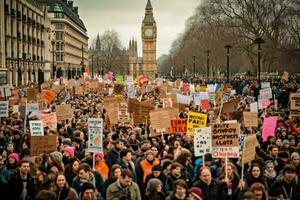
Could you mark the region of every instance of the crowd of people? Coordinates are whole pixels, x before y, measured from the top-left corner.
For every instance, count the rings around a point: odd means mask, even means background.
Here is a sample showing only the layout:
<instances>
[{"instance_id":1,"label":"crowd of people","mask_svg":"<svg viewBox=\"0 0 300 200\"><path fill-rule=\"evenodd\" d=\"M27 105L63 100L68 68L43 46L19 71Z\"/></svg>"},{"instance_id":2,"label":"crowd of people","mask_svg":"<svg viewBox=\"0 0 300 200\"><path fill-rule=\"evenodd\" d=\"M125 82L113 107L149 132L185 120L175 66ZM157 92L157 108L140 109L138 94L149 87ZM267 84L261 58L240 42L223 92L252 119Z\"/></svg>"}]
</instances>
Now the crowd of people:
<instances>
[{"instance_id":1,"label":"crowd of people","mask_svg":"<svg viewBox=\"0 0 300 200\"><path fill-rule=\"evenodd\" d=\"M87 118L103 118L106 123L107 111L103 102L108 93L96 91L85 91L83 95L74 95L71 89L62 89L51 104L47 105L48 112L55 111L55 105L63 103L71 104L73 111L73 119L57 122L57 128L44 127L44 135L57 135L57 150L50 153L34 157L30 155L31 135L28 124L29 119L25 120L19 113L13 113L11 106L9 117L1 119L0 140L0 198L10 200L110 200L142 200L222 200L226 199L235 200L265 200L278 199L300 200L300 118L291 114L289 107L289 93L299 93L300 83L296 81L287 82L279 80L269 80L273 95L273 102L267 109L259 110L259 127L252 130L260 144L256 149L255 159L243 167L241 158L216 159L209 153L202 157L196 157L194 153L193 136L179 133L171 134L167 133L150 137L149 124L118 123L109 126L104 123L103 151L93 154L86 151L88 136ZM235 96L245 97L250 96L257 97L260 87L256 80L236 79L231 81L232 89L236 90ZM261 135L262 119L266 116L278 116L275 134L263 142ZM158 108L162 103L161 93L154 90L142 93L139 84L136 84L136 97L142 101L151 99ZM196 102L192 102L178 113L178 117L186 118L189 111L197 110ZM220 116L220 122L226 121L229 115L225 114ZM250 105L245 101L241 101L246 105L241 107L245 112ZM247 129L241 127L241 133L250 133ZM125 91L122 98L128 99ZM277 100L277 110L273 104ZM206 126L210 125L210 116ZM106 84L105 87L114 87Z\"/></svg>"}]
</instances>

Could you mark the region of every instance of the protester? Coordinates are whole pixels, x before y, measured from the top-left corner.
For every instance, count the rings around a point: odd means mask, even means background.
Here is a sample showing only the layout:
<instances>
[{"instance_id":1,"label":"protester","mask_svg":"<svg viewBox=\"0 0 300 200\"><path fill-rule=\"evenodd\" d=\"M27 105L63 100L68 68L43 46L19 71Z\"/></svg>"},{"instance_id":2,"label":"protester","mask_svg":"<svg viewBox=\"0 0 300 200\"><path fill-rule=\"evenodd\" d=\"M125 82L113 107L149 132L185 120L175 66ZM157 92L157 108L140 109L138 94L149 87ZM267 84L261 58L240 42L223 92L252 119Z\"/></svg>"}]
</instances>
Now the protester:
<instances>
[{"instance_id":1,"label":"protester","mask_svg":"<svg viewBox=\"0 0 300 200\"><path fill-rule=\"evenodd\" d=\"M62 174L60 174L56 176L55 184L52 189L56 194L57 198L57 200L73 199L77 199L78 197L77 192L72 188L70 188L66 180L66 177Z\"/></svg>"},{"instance_id":2,"label":"protester","mask_svg":"<svg viewBox=\"0 0 300 200\"><path fill-rule=\"evenodd\" d=\"M146 200L163 200L165 199L165 195L163 191L163 185L160 179L156 178L151 178L147 184L146 190L145 197Z\"/></svg>"}]
</instances>

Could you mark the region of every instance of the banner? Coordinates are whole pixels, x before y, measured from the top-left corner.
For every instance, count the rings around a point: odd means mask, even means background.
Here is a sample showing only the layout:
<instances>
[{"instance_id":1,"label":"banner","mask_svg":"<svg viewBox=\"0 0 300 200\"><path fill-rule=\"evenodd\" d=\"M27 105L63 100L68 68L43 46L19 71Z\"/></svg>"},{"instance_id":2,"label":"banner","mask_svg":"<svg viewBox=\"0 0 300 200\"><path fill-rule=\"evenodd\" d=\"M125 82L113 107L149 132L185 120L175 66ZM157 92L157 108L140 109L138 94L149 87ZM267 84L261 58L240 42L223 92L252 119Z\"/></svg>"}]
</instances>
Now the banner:
<instances>
[{"instance_id":1,"label":"banner","mask_svg":"<svg viewBox=\"0 0 300 200\"><path fill-rule=\"evenodd\" d=\"M9 109L8 111L9 102L7 101L0 101L0 117L8 117L9 115Z\"/></svg>"},{"instance_id":2,"label":"banner","mask_svg":"<svg viewBox=\"0 0 300 200\"><path fill-rule=\"evenodd\" d=\"M185 134L187 131L187 121L186 117L185 119L179 118L175 118L177 119L171 119L171 122L170 123L171 127L169 129L169 133L173 133L172 134L176 133L180 133Z\"/></svg>"},{"instance_id":3,"label":"banner","mask_svg":"<svg viewBox=\"0 0 300 200\"><path fill-rule=\"evenodd\" d=\"M255 159L256 149L257 145L258 147L258 142L256 138L256 134L252 134L254 135L249 135L244 138L243 151L242 156L242 160L244 164L249 163Z\"/></svg>"},{"instance_id":4,"label":"banner","mask_svg":"<svg viewBox=\"0 0 300 200\"><path fill-rule=\"evenodd\" d=\"M71 107L71 104L63 104L61 105L57 105L55 106L56 110L57 120L59 121L64 120L71 119L73 115Z\"/></svg>"},{"instance_id":5,"label":"banner","mask_svg":"<svg viewBox=\"0 0 300 200\"><path fill-rule=\"evenodd\" d=\"M39 120L31 120L33 121L29 121L30 129L31 136L44 136L44 133L43 122Z\"/></svg>"},{"instance_id":6,"label":"banner","mask_svg":"<svg viewBox=\"0 0 300 200\"><path fill-rule=\"evenodd\" d=\"M196 128L194 134L194 148L195 156L202 156L208 153L210 153L212 152L211 135L211 127L206 127L204 128Z\"/></svg>"},{"instance_id":7,"label":"banner","mask_svg":"<svg viewBox=\"0 0 300 200\"><path fill-rule=\"evenodd\" d=\"M42 116L43 126L46 127L52 127L56 125L57 125L57 119L56 112L54 112L47 114L43 114Z\"/></svg>"},{"instance_id":8,"label":"banner","mask_svg":"<svg viewBox=\"0 0 300 200\"><path fill-rule=\"evenodd\" d=\"M57 150L57 139L56 135L47 135L45 136L39 136L31 137L30 142L31 142L30 151L30 155L33 156L39 156L42 154L49 154L52 152Z\"/></svg>"},{"instance_id":9,"label":"banner","mask_svg":"<svg viewBox=\"0 0 300 200\"><path fill-rule=\"evenodd\" d=\"M103 119L101 118L89 118L88 121L88 131L89 135L88 140L88 152L98 152L103 150Z\"/></svg>"},{"instance_id":10,"label":"banner","mask_svg":"<svg viewBox=\"0 0 300 200\"><path fill-rule=\"evenodd\" d=\"M258 113L256 112L243 112L243 116L244 122L245 127L258 127Z\"/></svg>"},{"instance_id":11,"label":"banner","mask_svg":"<svg viewBox=\"0 0 300 200\"><path fill-rule=\"evenodd\" d=\"M275 136L275 130L277 123L277 118L279 117L275 116L271 116L273 117L265 117L263 121L263 126L262 135L263 141L267 141L268 136Z\"/></svg>"}]
</instances>

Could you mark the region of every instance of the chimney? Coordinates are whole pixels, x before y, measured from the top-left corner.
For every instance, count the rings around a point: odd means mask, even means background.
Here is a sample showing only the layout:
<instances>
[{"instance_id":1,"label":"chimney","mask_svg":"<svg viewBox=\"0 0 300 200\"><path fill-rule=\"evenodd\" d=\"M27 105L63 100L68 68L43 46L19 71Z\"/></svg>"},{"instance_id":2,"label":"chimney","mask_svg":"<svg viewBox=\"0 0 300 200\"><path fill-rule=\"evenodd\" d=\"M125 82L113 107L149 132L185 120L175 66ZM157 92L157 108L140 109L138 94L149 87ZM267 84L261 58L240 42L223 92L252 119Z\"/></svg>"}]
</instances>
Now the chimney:
<instances>
[{"instance_id":1,"label":"chimney","mask_svg":"<svg viewBox=\"0 0 300 200\"><path fill-rule=\"evenodd\" d=\"M73 1L68 1L68 4L71 9L73 9Z\"/></svg>"},{"instance_id":2,"label":"chimney","mask_svg":"<svg viewBox=\"0 0 300 200\"><path fill-rule=\"evenodd\" d=\"M74 8L73 6L73 11L77 16L78 14L78 7L76 6Z\"/></svg>"}]
</instances>

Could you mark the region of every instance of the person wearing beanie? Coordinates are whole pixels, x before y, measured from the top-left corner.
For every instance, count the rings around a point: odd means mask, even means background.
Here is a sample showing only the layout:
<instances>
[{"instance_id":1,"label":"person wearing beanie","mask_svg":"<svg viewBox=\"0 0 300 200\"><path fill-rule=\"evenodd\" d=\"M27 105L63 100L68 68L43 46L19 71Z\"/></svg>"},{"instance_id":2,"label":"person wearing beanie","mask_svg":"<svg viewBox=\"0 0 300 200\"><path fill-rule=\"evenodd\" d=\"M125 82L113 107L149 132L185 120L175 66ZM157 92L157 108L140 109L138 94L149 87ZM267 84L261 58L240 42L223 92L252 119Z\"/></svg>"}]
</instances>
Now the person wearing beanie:
<instances>
[{"instance_id":1,"label":"person wearing beanie","mask_svg":"<svg viewBox=\"0 0 300 200\"><path fill-rule=\"evenodd\" d=\"M189 189L188 194L189 200L203 200L204 196L203 198L203 192L200 188L196 187L193 187Z\"/></svg>"},{"instance_id":2,"label":"person wearing beanie","mask_svg":"<svg viewBox=\"0 0 300 200\"><path fill-rule=\"evenodd\" d=\"M151 178L153 179L150 179L148 183L147 183L145 196L145 200L163 200L165 199L165 195L163 191L163 185L160 179L156 178Z\"/></svg>"},{"instance_id":3,"label":"person wearing beanie","mask_svg":"<svg viewBox=\"0 0 300 200\"><path fill-rule=\"evenodd\" d=\"M48 158L48 163L49 165L47 167L48 171L50 171L50 169L54 167L55 168L59 171L62 172L64 171L64 166L62 162L62 160L63 156L61 152L57 151L53 151L55 152L51 152Z\"/></svg>"},{"instance_id":4,"label":"person wearing beanie","mask_svg":"<svg viewBox=\"0 0 300 200\"><path fill-rule=\"evenodd\" d=\"M75 153L75 147L68 146L64 148L63 158L62 161L65 166L68 164L69 164L71 158L73 158Z\"/></svg>"},{"instance_id":5,"label":"person wearing beanie","mask_svg":"<svg viewBox=\"0 0 300 200\"><path fill-rule=\"evenodd\" d=\"M95 170L99 172L104 180L105 181L107 180L109 172L109 168L105 161L104 156L104 152L102 151L95 153Z\"/></svg>"},{"instance_id":6,"label":"person wearing beanie","mask_svg":"<svg viewBox=\"0 0 300 200\"><path fill-rule=\"evenodd\" d=\"M146 177L145 186L147 186L150 180L152 180L154 178L158 179L163 183L165 183L167 178L167 177L163 172L162 174L162 169L160 164L156 164L158 165L154 165L152 169L152 173ZM165 188L163 188L163 191L165 191Z\"/></svg>"},{"instance_id":7,"label":"person wearing beanie","mask_svg":"<svg viewBox=\"0 0 300 200\"><path fill-rule=\"evenodd\" d=\"M268 188L270 188L273 183L276 179L277 175L275 168L274 162L271 160L267 160L265 163L265 168L264 173L267 183Z\"/></svg>"},{"instance_id":8,"label":"person wearing beanie","mask_svg":"<svg viewBox=\"0 0 300 200\"><path fill-rule=\"evenodd\" d=\"M8 163L7 161L6 167L8 171L8 174L10 174L17 170L17 166L19 159L19 157L17 153L11 153L10 155L9 153L8 159Z\"/></svg>"},{"instance_id":9,"label":"person wearing beanie","mask_svg":"<svg viewBox=\"0 0 300 200\"><path fill-rule=\"evenodd\" d=\"M88 182L84 182L86 183L83 183L80 189L80 195L79 193L80 199L81 200L96 200L97 198L95 192L95 188L93 184Z\"/></svg>"}]
</instances>

